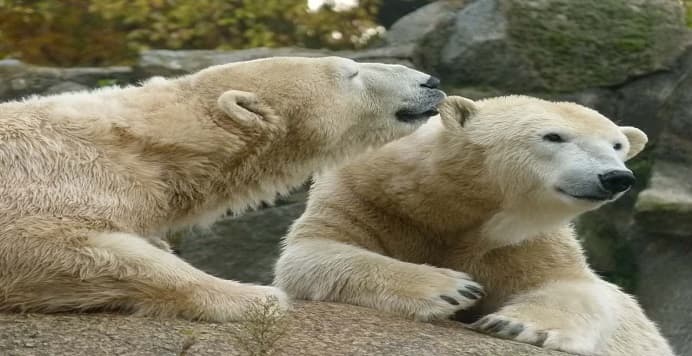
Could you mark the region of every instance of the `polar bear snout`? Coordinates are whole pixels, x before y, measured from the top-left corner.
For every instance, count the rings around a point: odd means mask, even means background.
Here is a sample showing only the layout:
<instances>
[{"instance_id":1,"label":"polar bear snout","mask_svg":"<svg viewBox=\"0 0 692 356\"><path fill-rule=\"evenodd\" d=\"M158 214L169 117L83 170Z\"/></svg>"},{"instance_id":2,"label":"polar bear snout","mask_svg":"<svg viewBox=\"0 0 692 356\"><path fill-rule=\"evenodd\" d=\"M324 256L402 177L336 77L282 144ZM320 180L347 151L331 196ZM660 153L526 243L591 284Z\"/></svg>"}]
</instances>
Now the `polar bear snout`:
<instances>
[{"instance_id":1,"label":"polar bear snout","mask_svg":"<svg viewBox=\"0 0 692 356\"><path fill-rule=\"evenodd\" d=\"M408 101L405 105L396 112L396 119L403 122L413 122L423 120L435 115L439 114L437 107L443 101L446 96L441 90L437 89L440 84L440 80L433 76L428 76L427 80L419 85L419 88L415 94L413 99Z\"/></svg>"},{"instance_id":2,"label":"polar bear snout","mask_svg":"<svg viewBox=\"0 0 692 356\"><path fill-rule=\"evenodd\" d=\"M634 174L629 169L613 169L605 170L600 173L591 172L585 175L583 170L572 169L562 177L561 182L556 188L558 192L571 198L583 201L595 203L599 205L603 203L617 199L625 192L631 188L636 181Z\"/></svg>"},{"instance_id":3,"label":"polar bear snout","mask_svg":"<svg viewBox=\"0 0 692 356\"><path fill-rule=\"evenodd\" d=\"M632 172L628 170L615 170L604 173L598 176L602 187L607 191L613 194L624 192L630 189L636 180Z\"/></svg>"},{"instance_id":4,"label":"polar bear snout","mask_svg":"<svg viewBox=\"0 0 692 356\"><path fill-rule=\"evenodd\" d=\"M443 101L446 96L440 89L440 79L430 75L404 66L379 63L357 63L359 68L358 74L352 79L357 84L362 82L363 87L358 87L359 91L364 88L371 98L383 104L381 112L388 116L393 116L398 122L420 124L430 117L438 114L437 106Z\"/></svg>"}]
</instances>

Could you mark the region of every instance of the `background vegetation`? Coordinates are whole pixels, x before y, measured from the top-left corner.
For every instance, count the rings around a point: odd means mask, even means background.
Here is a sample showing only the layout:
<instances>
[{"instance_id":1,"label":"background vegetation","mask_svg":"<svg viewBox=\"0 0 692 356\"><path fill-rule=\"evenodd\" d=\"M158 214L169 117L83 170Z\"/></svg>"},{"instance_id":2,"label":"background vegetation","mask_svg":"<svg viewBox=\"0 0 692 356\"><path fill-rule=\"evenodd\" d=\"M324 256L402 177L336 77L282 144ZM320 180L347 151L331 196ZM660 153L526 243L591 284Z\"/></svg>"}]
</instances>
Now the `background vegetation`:
<instances>
[{"instance_id":1,"label":"background vegetation","mask_svg":"<svg viewBox=\"0 0 692 356\"><path fill-rule=\"evenodd\" d=\"M405 13L432 0L360 0L357 7L344 11L335 11L328 4L317 11L309 11L306 0L87 0L0 0L0 57L13 57L30 63L57 66L93 66L131 63L139 51L150 48L183 49L236 49L262 47L296 46L310 48L356 49L367 46L383 32L379 24L388 26ZM692 28L692 0L683 0L688 9L687 22Z\"/></svg>"},{"instance_id":2,"label":"background vegetation","mask_svg":"<svg viewBox=\"0 0 692 356\"><path fill-rule=\"evenodd\" d=\"M123 64L132 61L140 50L151 48L182 49L236 49L258 47L300 46L310 48L353 49L367 45L378 34L376 17L381 0L360 0L359 6L346 11L335 12L330 6L324 6L317 11L309 11L306 0L122 0L0 0L0 57L13 57L30 63L61 66Z\"/></svg>"}]
</instances>

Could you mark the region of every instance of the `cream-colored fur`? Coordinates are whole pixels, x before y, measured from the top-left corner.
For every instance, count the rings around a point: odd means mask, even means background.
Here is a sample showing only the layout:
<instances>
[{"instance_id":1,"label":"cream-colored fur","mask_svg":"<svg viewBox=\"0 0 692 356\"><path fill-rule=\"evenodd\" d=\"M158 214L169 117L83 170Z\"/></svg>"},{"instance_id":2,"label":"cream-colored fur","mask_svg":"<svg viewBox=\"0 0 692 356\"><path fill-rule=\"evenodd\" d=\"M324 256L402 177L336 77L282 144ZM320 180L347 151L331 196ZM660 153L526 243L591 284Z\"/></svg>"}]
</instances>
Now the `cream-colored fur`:
<instances>
[{"instance_id":1,"label":"cream-colored fur","mask_svg":"<svg viewBox=\"0 0 692 356\"><path fill-rule=\"evenodd\" d=\"M630 127L619 127L593 110L572 103L553 103L529 97L511 96L473 102L452 96L442 106L440 119L433 119L411 135L391 143L344 166L320 176L312 188L307 210L291 228L276 268L275 284L295 298L344 302L380 309L423 320L448 317L457 312L457 318L476 330L549 348L586 355L613 355L624 356L673 355L669 345L633 298L598 277L588 266L569 221L581 213L618 198L623 192L606 196L598 176L612 170L626 171L623 161L639 153L648 139L641 131ZM485 297L467 275L456 271L467 273L484 288Z\"/></svg>"},{"instance_id":2,"label":"cream-colored fur","mask_svg":"<svg viewBox=\"0 0 692 356\"><path fill-rule=\"evenodd\" d=\"M136 87L112 88L46 97L36 97L0 105L0 311L51 312L100 309L124 310L144 315L174 316L219 321L238 319L253 300L272 296L286 307L286 295L275 287L244 284L207 275L171 254L163 238L169 231L193 224L208 224L228 210L238 213L283 194L307 179L311 174L364 150L412 132L433 110L445 95L430 85L430 76L401 66L359 63L341 58L275 58L212 67L195 74L171 80L156 77ZM396 118L401 111L410 114L405 122Z\"/></svg>"}]
</instances>

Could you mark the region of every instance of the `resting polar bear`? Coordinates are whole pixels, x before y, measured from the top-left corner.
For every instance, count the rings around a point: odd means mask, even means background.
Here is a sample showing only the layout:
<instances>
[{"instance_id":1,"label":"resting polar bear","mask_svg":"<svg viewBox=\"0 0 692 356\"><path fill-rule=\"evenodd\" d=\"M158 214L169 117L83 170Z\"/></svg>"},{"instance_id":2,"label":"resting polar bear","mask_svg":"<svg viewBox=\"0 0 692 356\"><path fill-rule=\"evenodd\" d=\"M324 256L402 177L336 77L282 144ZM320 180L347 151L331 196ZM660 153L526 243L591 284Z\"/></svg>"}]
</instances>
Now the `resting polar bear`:
<instances>
[{"instance_id":1,"label":"resting polar bear","mask_svg":"<svg viewBox=\"0 0 692 356\"><path fill-rule=\"evenodd\" d=\"M277 58L217 66L175 80L153 79L139 87L113 88L0 104L0 300L0 311L52 312L111 308L146 315L171 316L220 321L238 319L255 298L274 297L286 305L286 295L275 287L246 285L209 276L169 253L161 237L169 230L193 224L210 222L228 209L238 212L272 199L306 180L314 172L358 152L412 132L426 118L433 115L444 94L435 88L440 81L426 74L399 66L379 64L360 64L341 58Z\"/></svg>"},{"instance_id":2,"label":"resting polar bear","mask_svg":"<svg viewBox=\"0 0 692 356\"><path fill-rule=\"evenodd\" d=\"M648 138L637 128L617 126L593 110L572 103L553 103L529 97L511 96L475 102L452 96L441 107L441 120L434 119L413 134L376 150L318 178L314 184L306 212L292 227L276 269L275 284L295 298L345 302L384 310L423 320L449 317L456 312L476 306L456 317L468 321L482 317L469 326L494 335L574 353L589 355L672 355L670 347L633 298L598 277L587 264L569 221L578 215L617 198L632 185L634 178L623 162L641 152ZM470 273L485 289L471 281L469 276L459 271Z\"/></svg>"}]
</instances>

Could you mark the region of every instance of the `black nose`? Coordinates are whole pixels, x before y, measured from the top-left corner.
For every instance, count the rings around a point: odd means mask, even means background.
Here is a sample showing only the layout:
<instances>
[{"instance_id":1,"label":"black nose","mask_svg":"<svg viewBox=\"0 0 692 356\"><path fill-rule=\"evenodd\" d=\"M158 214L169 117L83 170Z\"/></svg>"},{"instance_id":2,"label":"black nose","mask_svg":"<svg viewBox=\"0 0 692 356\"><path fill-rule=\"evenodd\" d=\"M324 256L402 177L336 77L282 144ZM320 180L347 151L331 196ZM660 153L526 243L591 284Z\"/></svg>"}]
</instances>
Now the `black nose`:
<instances>
[{"instance_id":1,"label":"black nose","mask_svg":"<svg viewBox=\"0 0 692 356\"><path fill-rule=\"evenodd\" d=\"M629 189L635 182L635 178L631 171L624 170L615 170L599 175L599 179L604 189L613 194L623 192Z\"/></svg>"},{"instance_id":2,"label":"black nose","mask_svg":"<svg viewBox=\"0 0 692 356\"><path fill-rule=\"evenodd\" d=\"M431 76L430 76L428 80L423 84L420 85L423 87L432 89L436 89L438 88L440 84L440 80L438 78Z\"/></svg>"}]
</instances>

